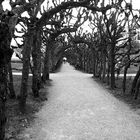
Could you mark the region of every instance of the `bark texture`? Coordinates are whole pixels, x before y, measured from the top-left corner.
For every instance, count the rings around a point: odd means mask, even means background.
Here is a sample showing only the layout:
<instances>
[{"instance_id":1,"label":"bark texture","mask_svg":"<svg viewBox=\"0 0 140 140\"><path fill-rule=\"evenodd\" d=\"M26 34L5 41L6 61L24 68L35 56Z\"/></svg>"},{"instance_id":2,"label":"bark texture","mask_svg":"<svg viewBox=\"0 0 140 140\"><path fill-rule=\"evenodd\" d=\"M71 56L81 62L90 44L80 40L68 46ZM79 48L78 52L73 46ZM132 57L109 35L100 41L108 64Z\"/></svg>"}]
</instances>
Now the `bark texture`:
<instances>
[{"instance_id":1,"label":"bark texture","mask_svg":"<svg viewBox=\"0 0 140 140\"><path fill-rule=\"evenodd\" d=\"M126 89L126 77L129 66L130 68L130 63L126 65L124 69L124 73L123 82L123 88L122 86L123 90L123 93L125 93Z\"/></svg>"},{"instance_id":2,"label":"bark texture","mask_svg":"<svg viewBox=\"0 0 140 140\"><path fill-rule=\"evenodd\" d=\"M33 65L33 70L32 85L32 89L34 97L39 97L39 93L41 82L41 31L39 30L37 30L35 34L33 40L34 38L32 51Z\"/></svg>"},{"instance_id":3,"label":"bark texture","mask_svg":"<svg viewBox=\"0 0 140 140\"><path fill-rule=\"evenodd\" d=\"M140 76L140 66L139 69L137 72L136 76L135 76L133 81L132 84L131 91L131 95L134 95L137 82Z\"/></svg>"},{"instance_id":4,"label":"bark texture","mask_svg":"<svg viewBox=\"0 0 140 140\"><path fill-rule=\"evenodd\" d=\"M5 138L5 127L6 121L5 108L6 110L5 106L7 89L7 70L8 64L11 59L12 54L13 52L10 48L10 44L11 38L8 25L5 23L1 22L0 25L0 140L4 140Z\"/></svg>"},{"instance_id":5,"label":"bark texture","mask_svg":"<svg viewBox=\"0 0 140 140\"><path fill-rule=\"evenodd\" d=\"M110 74L111 72L111 76L110 79L111 77L111 81L110 85L111 83L111 88L114 89L115 87L115 43L112 42L111 51L111 55L110 53L111 57L111 66L110 70L111 68Z\"/></svg>"},{"instance_id":6,"label":"bark texture","mask_svg":"<svg viewBox=\"0 0 140 140\"><path fill-rule=\"evenodd\" d=\"M29 73L30 57L32 44L34 31L31 27L29 27L28 32L26 36L25 43L23 50L23 64L22 77L21 86L19 100L19 105L20 111L24 113L25 112L26 100L28 89L28 81Z\"/></svg>"},{"instance_id":7,"label":"bark texture","mask_svg":"<svg viewBox=\"0 0 140 140\"><path fill-rule=\"evenodd\" d=\"M45 84L46 80L49 80L50 78L50 61L51 53L51 49L50 51L52 44L53 46L53 42L49 41L48 42L48 46L46 46L46 49L44 61L44 67L43 71L42 80Z\"/></svg>"}]
</instances>

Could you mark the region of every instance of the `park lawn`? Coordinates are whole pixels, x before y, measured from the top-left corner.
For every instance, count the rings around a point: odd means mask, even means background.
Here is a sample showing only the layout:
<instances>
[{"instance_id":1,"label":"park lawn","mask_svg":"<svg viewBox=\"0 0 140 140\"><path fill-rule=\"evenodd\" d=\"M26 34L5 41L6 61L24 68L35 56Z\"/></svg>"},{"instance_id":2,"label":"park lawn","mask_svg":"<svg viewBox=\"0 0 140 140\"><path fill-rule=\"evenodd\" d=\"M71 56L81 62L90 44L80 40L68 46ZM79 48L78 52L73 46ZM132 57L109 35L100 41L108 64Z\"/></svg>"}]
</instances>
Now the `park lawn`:
<instances>
[{"instance_id":1,"label":"park lawn","mask_svg":"<svg viewBox=\"0 0 140 140\"><path fill-rule=\"evenodd\" d=\"M126 86L126 90L125 94L123 94L122 89L122 83L123 79L124 78L120 77L118 79L117 78L115 82L116 84L116 88L113 90L111 90L110 86L107 85L107 83L104 83L99 80L100 79L95 79L98 83L102 85L105 89L107 89L110 94L111 94L116 98L127 104L129 107L135 111L140 115L140 94L139 92L139 96L137 100L135 100L131 94L130 94L132 82L133 82L134 77L130 76L132 77L128 76L130 77L127 77Z\"/></svg>"},{"instance_id":2,"label":"park lawn","mask_svg":"<svg viewBox=\"0 0 140 140\"><path fill-rule=\"evenodd\" d=\"M138 65L137 67L135 66L130 66L129 70L128 68L128 73L132 74L130 73L134 74L132 73L137 73L138 69Z\"/></svg>"},{"instance_id":3,"label":"park lawn","mask_svg":"<svg viewBox=\"0 0 140 140\"><path fill-rule=\"evenodd\" d=\"M116 87L118 87L114 90L110 90L110 93L117 98L128 105L130 108L134 110L140 115L140 92L137 100L133 99L135 98L131 95L130 91L131 93L131 87L134 77L127 77L126 86L126 90L125 94L123 94L122 89L122 84L123 78L118 78L120 79L116 80Z\"/></svg>"},{"instance_id":4,"label":"park lawn","mask_svg":"<svg viewBox=\"0 0 140 140\"><path fill-rule=\"evenodd\" d=\"M16 72L22 71L23 65L21 61L12 61L11 64L13 72L18 71Z\"/></svg>"},{"instance_id":5,"label":"park lawn","mask_svg":"<svg viewBox=\"0 0 140 140\"><path fill-rule=\"evenodd\" d=\"M31 76L29 77L28 92L27 103L26 112L25 114L21 114L18 107L18 99L8 99L6 103L6 107L7 113L6 111L7 116L6 133L6 137L7 139L12 138L15 140L20 140L20 138L19 137L23 130L31 125L35 117L35 113L38 112L41 107L46 99L46 93L44 92L40 92L40 97L35 99L32 94L31 89L31 84L32 78ZM14 86L16 94L17 95L19 95L20 91L21 77L20 75L15 75L13 76L14 80Z\"/></svg>"},{"instance_id":6,"label":"park lawn","mask_svg":"<svg viewBox=\"0 0 140 140\"><path fill-rule=\"evenodd\" d=\"M129 68L127 73L129 74L133 74L137 73L138 69L138 66L135 66L131 65L130 68ZM123 69L119 72L122 74L123 74Z\"/></svg>"}]
</instances>

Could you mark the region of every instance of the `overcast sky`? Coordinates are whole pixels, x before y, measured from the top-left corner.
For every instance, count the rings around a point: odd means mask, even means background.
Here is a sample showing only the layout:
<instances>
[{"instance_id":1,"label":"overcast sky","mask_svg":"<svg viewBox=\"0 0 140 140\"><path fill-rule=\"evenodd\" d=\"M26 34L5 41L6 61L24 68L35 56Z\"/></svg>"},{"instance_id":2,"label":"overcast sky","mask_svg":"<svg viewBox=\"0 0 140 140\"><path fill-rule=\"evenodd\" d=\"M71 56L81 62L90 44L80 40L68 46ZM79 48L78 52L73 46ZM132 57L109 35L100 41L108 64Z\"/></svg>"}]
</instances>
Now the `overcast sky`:
<instances>
[{"instance_id":1,"label":"overcast sky","mask_svg":"<svg viewBox=\"0 0 140 140\"><path fill-rule=\"evenodd\" d=\"M140 9L140 0L132 0L133 8L136 9Z\"/></svg>"}]
</instances>

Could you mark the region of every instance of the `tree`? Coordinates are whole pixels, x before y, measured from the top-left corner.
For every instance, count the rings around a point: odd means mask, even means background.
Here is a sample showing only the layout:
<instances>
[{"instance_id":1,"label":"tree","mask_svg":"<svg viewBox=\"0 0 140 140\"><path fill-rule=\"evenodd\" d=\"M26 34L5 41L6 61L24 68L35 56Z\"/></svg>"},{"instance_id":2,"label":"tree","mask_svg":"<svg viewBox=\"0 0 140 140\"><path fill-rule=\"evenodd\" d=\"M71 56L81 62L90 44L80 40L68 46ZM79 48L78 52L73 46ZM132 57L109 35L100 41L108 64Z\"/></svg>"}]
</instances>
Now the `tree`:
<instances>
[{"instance_id":1,"label":"tree","mask_svg":"<svg viewBox=\"0 0 140 140\"><path fill-rule=\"evenodd\" d=\"M10 43L11 39L10 32L9 28L8 23L5 22L3 18L1 18L0 29L0 35L1 33L0 40L0 139L3 140L4 140L5 136L5 125L6 121L5 108L5 104L7 96L6 94L7 82L7 71L8 63L10 62L11 58L13 52L11 48L10 50ZM9 18L8 15L7 16L6 14L7 18Z\"/></svg>"},{"instance_id":2,"label":"tree","mask_svg":"<svg viewBox=\"0 0 140 140\"><path fill-rule=\"evenodd\" d=\"M54 50L55 53L55 47L54 49L56 39L61 35L66 33L75 32L79 26L81 26L87 19L87 14L89 13L85 13L83 9L82 14L81 13L80 14L81 10L80 8L77 14L77 19L75 23L73 23L73 27L70 26L70 24L72 17L72 10L67 11L66 15L64 12L66 11L61 11L60 13L55 15L55 19L52 19L52 24L55 20L54 26L52 26L51 30L50 30L46 28L46 31L44 31L44 41L46 48L45 56L44 61L44 67L43 71L42 80L44 82L47 80L49 80L50 67L51 55ZM62 40L61 39L61 44L63 44L64 40ZM83 19L83 21L80 20ZM58 48L57 46L56 50ZM60 38L62 39L62 37ZM59 44L58 46L60 46Z\"/></svg>"}]
</instances>

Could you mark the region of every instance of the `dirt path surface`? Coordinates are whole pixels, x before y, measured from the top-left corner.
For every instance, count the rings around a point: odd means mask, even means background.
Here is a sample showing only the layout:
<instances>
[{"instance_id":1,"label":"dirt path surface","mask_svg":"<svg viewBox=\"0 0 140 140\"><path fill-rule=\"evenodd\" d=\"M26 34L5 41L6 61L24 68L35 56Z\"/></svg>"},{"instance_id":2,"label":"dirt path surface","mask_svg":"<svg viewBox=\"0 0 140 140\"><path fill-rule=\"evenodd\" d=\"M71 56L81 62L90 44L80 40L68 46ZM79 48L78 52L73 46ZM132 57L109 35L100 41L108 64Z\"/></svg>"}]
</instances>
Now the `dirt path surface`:
<instances>
[{"instance_id":1,"label":"dirt path surface","mask_svg":"<svg viewBox=\"0 0 140 140\"><path fill-rule=\"evenodd\" d=\"M41 111L36 114L37 117L32 127L26 129L25 133L21 136L25 140L140 140L140 116L132 110L125 104L115 98L110 94L91 78L92 75L88 74L82 73L73 69L69 64L64 64L61 69L59 73L53 74L51 76L52 81L50 86L45 89L48 93L48 100L42 108Z\"/></svg>"}]
</instances>

